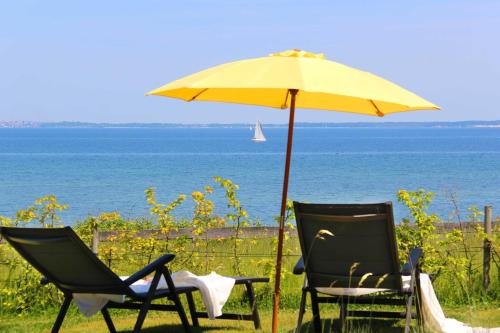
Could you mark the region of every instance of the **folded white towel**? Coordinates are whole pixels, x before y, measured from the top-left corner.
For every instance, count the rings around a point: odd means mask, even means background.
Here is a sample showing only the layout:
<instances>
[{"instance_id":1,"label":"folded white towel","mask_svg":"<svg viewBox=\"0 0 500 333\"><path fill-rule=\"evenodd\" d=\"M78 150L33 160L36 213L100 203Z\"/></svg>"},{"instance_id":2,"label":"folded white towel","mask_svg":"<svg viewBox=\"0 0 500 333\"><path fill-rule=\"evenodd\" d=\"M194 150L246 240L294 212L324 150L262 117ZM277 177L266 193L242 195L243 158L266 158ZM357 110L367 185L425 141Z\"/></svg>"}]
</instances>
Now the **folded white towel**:
<instances>
[{"instance_id":1,"label":"folded white towel","mask_svg":"<svg viewBox=\"0 0 500 333\"><path fill-rule=\"evenodd\" d=\"M229 297L235 283L235 279L219 275L214 272L205 276L199 276L187 271L181 271L172 274L172 279L176 287L193 286L199 289L204 304L210 319L212 320L221 315L223 307ZM124 295L103 294L89 294L73 293L73 299L82 314L89 317L100 311L106 305L108 301L122 303L126 300ZM151 284L151 280L139 280L130 286L135 293L143 293L148 291ZM161 276L157 289L168 289L165 279ZM120 278L124 280L129 277L125 276Z\"/></svg>"}]
</instances>

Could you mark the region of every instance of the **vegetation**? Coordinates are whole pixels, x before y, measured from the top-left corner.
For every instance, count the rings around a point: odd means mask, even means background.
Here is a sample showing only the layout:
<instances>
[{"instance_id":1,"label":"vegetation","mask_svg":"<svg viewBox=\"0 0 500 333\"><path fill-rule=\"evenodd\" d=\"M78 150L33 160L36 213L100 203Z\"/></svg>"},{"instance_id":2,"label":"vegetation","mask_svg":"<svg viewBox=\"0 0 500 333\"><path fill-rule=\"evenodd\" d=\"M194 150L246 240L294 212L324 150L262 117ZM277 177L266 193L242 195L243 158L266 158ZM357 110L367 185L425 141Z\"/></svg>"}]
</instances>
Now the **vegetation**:
<instances>
[{"instance_id":1,"label":"vegetation","mask_svg":"<svg viewBox=\"0 0 500 333\"><path fill-rule=\"evenodd\" d=\"M2 317L0 324L0 332L10 333L15 332L49 332L56 314L55 310L38 314L30 314L30 321L23 317L10 315ZM474 326L491 327L498 326L500 322L500 311L496 309L469 309L462 307L458 308L445 308L446 314L463 322L467 322ZM86 318L77 312L76 308L71 308L64 322L62 332L67 333L81 333L85 332L102 333L108 332L101 315L96 315L90 318ZM146 319L143 332L148 333L184 333L178 317L175 313L160 313L151 311ZM400 322L387 320L351 319L352 323L350 333L402 333L404 325ZM251 322L220 320L211 321L202 319L200 322L201 328L193 329L193 333L210 332L241 333L248 333L257 332ZM119 332L130 332L136 320L135 313L124 311L112 313L114 323ZM280 333L293 333L295 326L297 314L296 310L285 309L280 311ZM324 332L329 332L338 327L339 323L337 316L338 311L337 307L332 307L332 311L325 314L323 322ZM261 332L268 332L271 325L271 309L264 309L261 313L261 317L263 329ZM312 332L311 311L306 312L302 333Z\"/></svg>"},{"instance_id":2,"label":"vegetation","mask_svg":"<svg viewBox=\"0 0 500 333\"><path fill-rule=\"evenodd\" d=\"M237 197L238 185L220 177L214 177L214 183L188 196L180 195L172 202L164 203L157 199L154 188L150 188L145 191L147 202L150 208L150 217L131 220L124 219L118 212L106 212L96 216L91 216L75 224L75 229L81 238L90 246L94 230L109 232L109 237L99 245L98 256L119 275L128 275L164 253L173 253L177 256L172 265L171 270L189 270L197 274L203 274L212 271L227 275L248 275L273 277L275 260L276 238L249 237L246 233L249 227L259 225L251 217ZM493 254L491 286L485 290L482 285L482 257L480 249L486 236L481 228L468 228L457 213L457 228L438 232L437 225L443 221L429 210L434 194L423 190L413 191L400 190L397 199L408 208L409 214L396 228L401 263L405 262L409 249L416 246L423 247L425 255L423 268L433 276L436 291L441 302L450 309L458 307L462 309L487 309L477 312L478 316L500 306L500 291L498 247L500 231L497 226L492 239ZM23 324L15 319L19 316L39 314L36 320L40 327L48 327L62 299L60 293L52 286L39 286L40 275L20 258L6 243L0 245L0 316L13 325L18 325L21 332ZM50 195L36 200L34 205L17 212L14 217L0 217L0 225L21 227L36 225L45 228L60 227L59 213L69 207L58 202L56 197ZM302 277L292 275L291 270L300 253L297 238L286 234L281 304L284 309L296 310L299 302ZM272 283L257 287L257 299L267 321L272 300ZM193 200L194 207L192 219L178 218L174 213L176 208L187 200ZM223 191L226 199L224 214L217 214L211 196L214 191ZM227 307L247 308L247 304L242 291L235 291L235 295L231 297ZM232 236L228 238L208 237L215 227L233 228ZM104 327L94 319L69 319L76 324L85 321L84 327ZM480 221L481 213L473 206L468 212L467 221ZM286 222L293 229L293 213L289 202ZM192 235L179 235L180 228L191 228ZM492 316L493 324L499 326L500 318ZM294 318L287 321L286 325L293 327ZM294 317L294 312L285 312L284 316ZM121 320L126 323L132 319L128 317ZM43 312L52 314L44 317ZM176 324L176 318L169 315Z\"/></svg>"}]
</instances>

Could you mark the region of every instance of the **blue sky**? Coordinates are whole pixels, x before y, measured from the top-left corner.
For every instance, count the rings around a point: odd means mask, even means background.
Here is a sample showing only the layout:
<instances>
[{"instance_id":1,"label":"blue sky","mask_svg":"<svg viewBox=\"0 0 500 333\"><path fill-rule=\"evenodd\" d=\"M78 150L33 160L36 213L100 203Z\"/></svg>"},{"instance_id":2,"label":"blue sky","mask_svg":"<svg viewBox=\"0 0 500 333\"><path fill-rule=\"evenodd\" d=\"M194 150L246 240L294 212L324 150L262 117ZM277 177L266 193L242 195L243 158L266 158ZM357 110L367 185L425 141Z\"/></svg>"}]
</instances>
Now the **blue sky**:
<instances>
[{"instance_id":1,"label":"blue sky","mask_svg":"<svg viewBox=\"0 0 500 333\"><path fill-rule=\"evenodd\" d=\"M286 112L258 107L201 102L189 103L158 97L144 97L145 92L167 82L199 70L228 61L263 56L273 52L296 48L325 53L329 59L372 72L401 85L443 107L443 111L423 111L392 115L381 119L337 112L299 110L296 121L344 122L349 121L428 121L487 120L500 119L500 45L498 37L500 30L500 1L385 1L220 1L167 1L163 0L97 1L17 1L3 1L0 6L0 120L120 122L169 122L192 123L223 122L252 122L257 119L269 123L286 123Z\"/></svg>"}]
</instances>

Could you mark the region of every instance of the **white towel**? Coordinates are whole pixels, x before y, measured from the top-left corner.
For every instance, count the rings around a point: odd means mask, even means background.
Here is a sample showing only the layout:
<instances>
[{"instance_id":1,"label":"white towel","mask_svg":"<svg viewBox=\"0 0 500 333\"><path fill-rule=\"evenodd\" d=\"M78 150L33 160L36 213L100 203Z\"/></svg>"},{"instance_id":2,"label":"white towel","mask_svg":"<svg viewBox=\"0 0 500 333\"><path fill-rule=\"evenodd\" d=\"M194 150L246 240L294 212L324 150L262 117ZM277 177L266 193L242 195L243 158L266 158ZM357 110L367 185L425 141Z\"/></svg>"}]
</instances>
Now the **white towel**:
<instances>
[{"instance_id":1,"label":"white towel","mask_svg":"<svg viewBox=\"0 0 500 333\"><path fill-rule=\"evenodd\" d=\"M186 271L180 271L172 274L172 278L176 286L195 286L199 289L204 304L210 319L212 320L221 315L222 315L222 309L224 305L229 297L235 283L235 279L219 275L214 272L205 276L197 276L190 272Z\"/></svg>"},{"instance_id":2,"label":"white towel","mask_svg":"<svg viewBox=\"0 0 500 333\"><path fill-rule=\"evenodd\" d=\"M446 318L434 291L431 280L427 274L420 274L422 305L422 313L424 324L429 332L438 333L500 333L500 328L484 328L478 327L474 328L468 326L463 323L451 318ZM316 288L317 291L323 293L331 295L335 295L358 296L370 294L376 292L381 292L388 291L388 289L376 288ZM403 289L409 289L411 276L402 276Z\"/></svg>"},{"instance_id":3,"label":"white towel","mask_svg":"<svg viewBox=\"0 0 500 333\"><path fill-rule=\"evenodd\" d=\"M222 314L222 309L230 294L235 283L235 279L219 275L214 272L205 276L199 276L187 271L182 271L171 274L175 287L193 286L199 289L204 304L210 319L214 319ZM126 300L124 295L103 294L87 294L73 293L73 299L82 314L89 317L100 311L106 305L108 301L122 303ZM131 289L137 293L147 292L151 284L151 280L139 280L131 285ZM168 287L163 276L161 276L157 289L167 289ZM129 277L125 276L120 278L124 280Z\"/></svg>"},{"instance_id":4,"label":"white towel","mask_svg":"<svg viewBox=\"0 0 500 333\"><path fill-rule=\"evenodd\" d=\"M108 301L112 301L118 303L123 303L125 298L123 295L101 294L91 294L77 293L73 293L73 300L76 305L81 313L87 317L90 317L101 310L108 302Z\"/></svg>"},{"instance_id":5,"label":"white towel","mask_svg":"<svg viewBox=\"0 0 500 333\"><path fill-rule=\"evenodd\" d=\"M422 306L422 313L424 324L430 332L441 333L500 333L500 328L492 328L470 327L463 323L451 318L446 318L434 291L431 280L427 274L420 274Z\"/></svg>"},{"instance_id":6,"label":"white towel","mask_svg":"<svg viewBox=\"0 0 500 333\"><path fill-rule=\"evenodd\" d=\"M330 295L353 296L359 296L366 295L378 292L383 292L388 291L391 289L379 288L354 288L324 287L315 288L318 292ZM405 291L410 289L411 276L402 276L402 286Z\"/></svg>"}]
</instances>

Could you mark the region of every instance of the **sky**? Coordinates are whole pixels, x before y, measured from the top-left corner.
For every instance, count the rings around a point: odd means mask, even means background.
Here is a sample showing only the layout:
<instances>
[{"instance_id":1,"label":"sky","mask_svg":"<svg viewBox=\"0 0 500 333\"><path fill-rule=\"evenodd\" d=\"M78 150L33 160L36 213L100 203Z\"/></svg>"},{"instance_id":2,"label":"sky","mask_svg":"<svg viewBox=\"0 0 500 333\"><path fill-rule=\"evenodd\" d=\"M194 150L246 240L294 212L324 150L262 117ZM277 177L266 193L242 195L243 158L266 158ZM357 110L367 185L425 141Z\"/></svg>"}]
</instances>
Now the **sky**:
<instances>
[{"instance_id":1,"label":"sky","mask_svg":"<svg viewBox=\"0 0 500 333\"><path fill-rule=\"evenodd\" d=\"M286 123L289 118L286 111L243 105L201 102L191 103L153 96L145 97L144 93L165 83L206 68L229 61L264 56L272 53L295 48L317 53L324 52L329 59L376 74L396 83L441 106L443 111L422 111L390 115L381 119L373 117L337 112L302 110L296 113L296 121L311 122L500 120L500 41L500 1L423 0L419 1L323 1L263 0L243 1L191 0L45 1L16 0L0 2L0 120L45 121L203 123L249 123L258 119L265 123Z\"/></svg>"}]
</instances>

